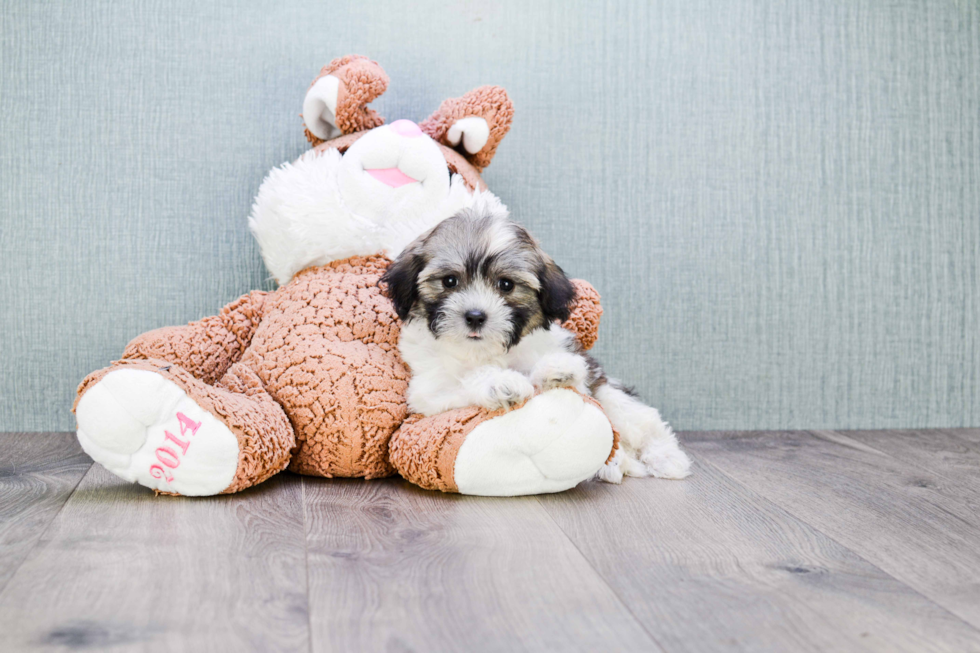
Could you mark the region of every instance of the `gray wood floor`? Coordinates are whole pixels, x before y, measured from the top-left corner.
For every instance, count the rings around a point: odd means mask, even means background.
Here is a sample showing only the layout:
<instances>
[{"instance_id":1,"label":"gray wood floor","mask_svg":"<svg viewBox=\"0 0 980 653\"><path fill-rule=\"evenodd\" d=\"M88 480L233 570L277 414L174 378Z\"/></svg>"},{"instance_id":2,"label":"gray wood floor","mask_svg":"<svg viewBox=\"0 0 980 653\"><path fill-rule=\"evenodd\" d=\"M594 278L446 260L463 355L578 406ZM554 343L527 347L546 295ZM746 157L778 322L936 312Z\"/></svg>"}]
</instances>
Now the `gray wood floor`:
<instances>
[{"instance_id":1,"label":"gray wood floor","mask_svg":"<svg viewBox=\"0 0 980 653\"><path fill-rule=\"evenodd\" d=\"M429 651L731 651L980 651L980 430L930 431L687 433L680 436L695 460L695 474L683 483L629 478L620 487L591 482L563 494L513 499L489 499L428 493L397 479L369 482L307 478L286 474L238 495L205 499L166 498L116 479L81 453L71 434L0 434L0 650Z\"/></svg>"}]
</instances>

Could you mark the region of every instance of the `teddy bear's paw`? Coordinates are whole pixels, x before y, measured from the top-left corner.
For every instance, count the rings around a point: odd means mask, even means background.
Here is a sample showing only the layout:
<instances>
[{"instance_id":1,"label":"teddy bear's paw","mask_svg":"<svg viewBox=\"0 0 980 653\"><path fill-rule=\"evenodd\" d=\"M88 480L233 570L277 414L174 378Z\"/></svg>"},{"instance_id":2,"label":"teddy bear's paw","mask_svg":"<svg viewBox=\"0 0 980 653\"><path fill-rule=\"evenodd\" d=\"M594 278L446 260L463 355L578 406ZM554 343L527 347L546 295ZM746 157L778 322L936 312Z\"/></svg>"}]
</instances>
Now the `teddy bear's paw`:
<instances>
[{"instance_id":1,"label":"teddy bear's paw","mask_svg":"<svg viewBox=\"0 0 980 653\"><path fill-rule=\"evenodd\" d=\"M603 412L574 391L566 389L556 389L533 397L522 407L481 423L470 432L460 447L455 460L453 476L459 493L489 496L512 496L564 491L595 475L605 462L613 446L612 428Z\"/></svg>"},{"instance_id":2,"label":"teddy bear's paw","mask_svg":"<svg viewBox=\"0 0 980 653\"><path fill-rule=\"evenodd\" d=\"M561 387L571 387L584 394L588 393L585 383L588 375L588 365L584 357L566 352L559 352L542 357L533 368L531 374L531 381L535 387L545 390Z\"/></svg>"},{"instance_id":3,"label":"teddy bear's paw","mask_svg":"<svg viewBox=\"0 0 980 653\"><path fill-rule=\"evenodd\" d=\"M191 496L218 494L231 484L238 466L239 450L238 439L223 422L201 407L178 385L158 373L141 369L117 369L109 373L86 391L79 401L76 411L78 424L77 437L83 449L96 461L121 478L159 491Z\"/></svg>"}]
</instances>

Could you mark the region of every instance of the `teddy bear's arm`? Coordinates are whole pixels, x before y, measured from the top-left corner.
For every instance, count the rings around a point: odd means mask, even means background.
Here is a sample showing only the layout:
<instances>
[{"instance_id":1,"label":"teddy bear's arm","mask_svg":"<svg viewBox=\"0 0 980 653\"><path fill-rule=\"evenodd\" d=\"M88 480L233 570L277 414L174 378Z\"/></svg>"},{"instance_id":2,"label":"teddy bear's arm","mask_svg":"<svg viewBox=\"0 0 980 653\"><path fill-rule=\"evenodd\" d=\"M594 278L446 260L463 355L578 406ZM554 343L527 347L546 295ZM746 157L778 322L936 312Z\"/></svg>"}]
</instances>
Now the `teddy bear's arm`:
<instances>
[{"instance_id":1,"label":"teddy bear's arm","mask_svg":"<svg viewBox=\"0 0 980 653\"><path fill-rule=\"evenodd\" d=\"M599 322L603 311L600 301L600 295L593 286L586 281L579 279L571 279L572 284L575 288L576 295L572 305L569 318L561 326L576 334L576 338L584 350L589 350L595 343L598 337Z\"/></svg>"},{"instance_id":2,"label":"teddy bear's arm","mask_svg":"<svg viewBox=\"0 0 980 653\"><path fill-rule=\"evenodd\" d=\"M150 331L134 338L127 346L123 355L123 360L157 360L178 365L192 375L208 384L213 384L221 378L232 364L238 361L249 344L262 315L263 306L267 293L262 291L255 291L241 297L223 308L217 316L210 316L183 326L165 327Z\"/></svg>"}]
</instances>

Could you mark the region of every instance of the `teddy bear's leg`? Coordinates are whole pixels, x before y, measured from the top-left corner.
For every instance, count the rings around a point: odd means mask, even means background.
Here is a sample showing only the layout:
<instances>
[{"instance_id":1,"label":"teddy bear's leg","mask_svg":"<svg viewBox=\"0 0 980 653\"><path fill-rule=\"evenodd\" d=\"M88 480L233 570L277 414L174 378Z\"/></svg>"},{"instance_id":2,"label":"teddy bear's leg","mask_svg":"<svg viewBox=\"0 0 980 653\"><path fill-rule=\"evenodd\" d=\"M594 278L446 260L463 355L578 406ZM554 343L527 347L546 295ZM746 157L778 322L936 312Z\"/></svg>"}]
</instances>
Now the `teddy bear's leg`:
<instances>
[{"instance_id":1,"label":"teddy bear's leg","mask_svg":"<svg viewBox=\"0 0 980 653\"><path fill-rule=\"evenodd\" d=\"M489 413L481 408L471 407L449 411L432 417L411 416L392 438L390 446L391 460L402 476L424 488L486 496L513 496L564 491L595 475L610 457L617 441L612 427L597 402L563 387L537 395L521 407L507 412Z\"/></svg>"},{"instance_id":2,"label":"teddy bear's leg","mask_svg":"<svg viewBox=\"0 0 980 653\"><path fill-rule=\"evenodd\" d=\"M384 119L375 111L366 106L386 91L389 79L378 63L360 55L348 55L334 60L323 67L304 98L303 115L308 140L315 146L324 141L342 134L347 134L375 128L384 124Z\"/></svg>"},{"instance_id":3,"label":"teddy bear's leg","mask_svg":"<svg viewBox=\"0 0 980 653\"><path fill-rule=\"evenodd\" d=\"M256 484L287 467L295 439L293 430L281 407L266 393L254 372L241 363L234 364L216 386L210 386L174 364L158 360L123 361L89 376L82 384L75 409L78 425L77 435L81 446L94 460L122 478L165 493L195 496L234 492Z\"/></svg>"},{"instance_id":4,"label":"teddy bear's leg","mask_svg":"<svg viewBox=\"0 0 980 653\"><path fill-rule=\"evenodd\" d=\"M217 383L234 363L240 360L261 320L267 293L262 291L254 291L228 304L216 315L206 317L186 325L159 328L139 335L129 342L122 355L122 360L161 360L178 366L210 386Z\"/></svg>"},{"instance_id":5,"label":"teddy bear's leg","mask_svg":"<svg viewBox=\"0 0 980 653\"><path fill-rule=\"evenodd\" d=\"M513 117L513 104L502 87L488 85L476 88L460 97L445 100L433 114L419 125L423 132L447 147L455 148L468 159L473 166L482 171L491 161L499 144L510 129Z\"/></svg>"}]
</instances>

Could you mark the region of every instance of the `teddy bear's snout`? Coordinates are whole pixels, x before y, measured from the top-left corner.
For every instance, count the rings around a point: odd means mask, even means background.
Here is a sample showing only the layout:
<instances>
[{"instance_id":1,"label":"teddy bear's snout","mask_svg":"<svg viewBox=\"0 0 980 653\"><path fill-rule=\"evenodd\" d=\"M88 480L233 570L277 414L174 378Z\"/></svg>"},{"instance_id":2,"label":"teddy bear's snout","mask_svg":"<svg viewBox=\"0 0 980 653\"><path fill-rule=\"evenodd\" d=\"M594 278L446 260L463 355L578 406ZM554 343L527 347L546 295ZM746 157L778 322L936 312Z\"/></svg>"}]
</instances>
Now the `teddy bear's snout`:
<instances>
[{"instance_id":1,"label":"teddy bear's snout","mask_svg":"<svg viewBox=\"0 0 980 653\"><path fill-rule=\"evenodd\" d=\"M395 133L401 136L411 138L422 136L423 133L417 124L407 119L399 119L389 125Z\"/></svg>"}]
</instances>

